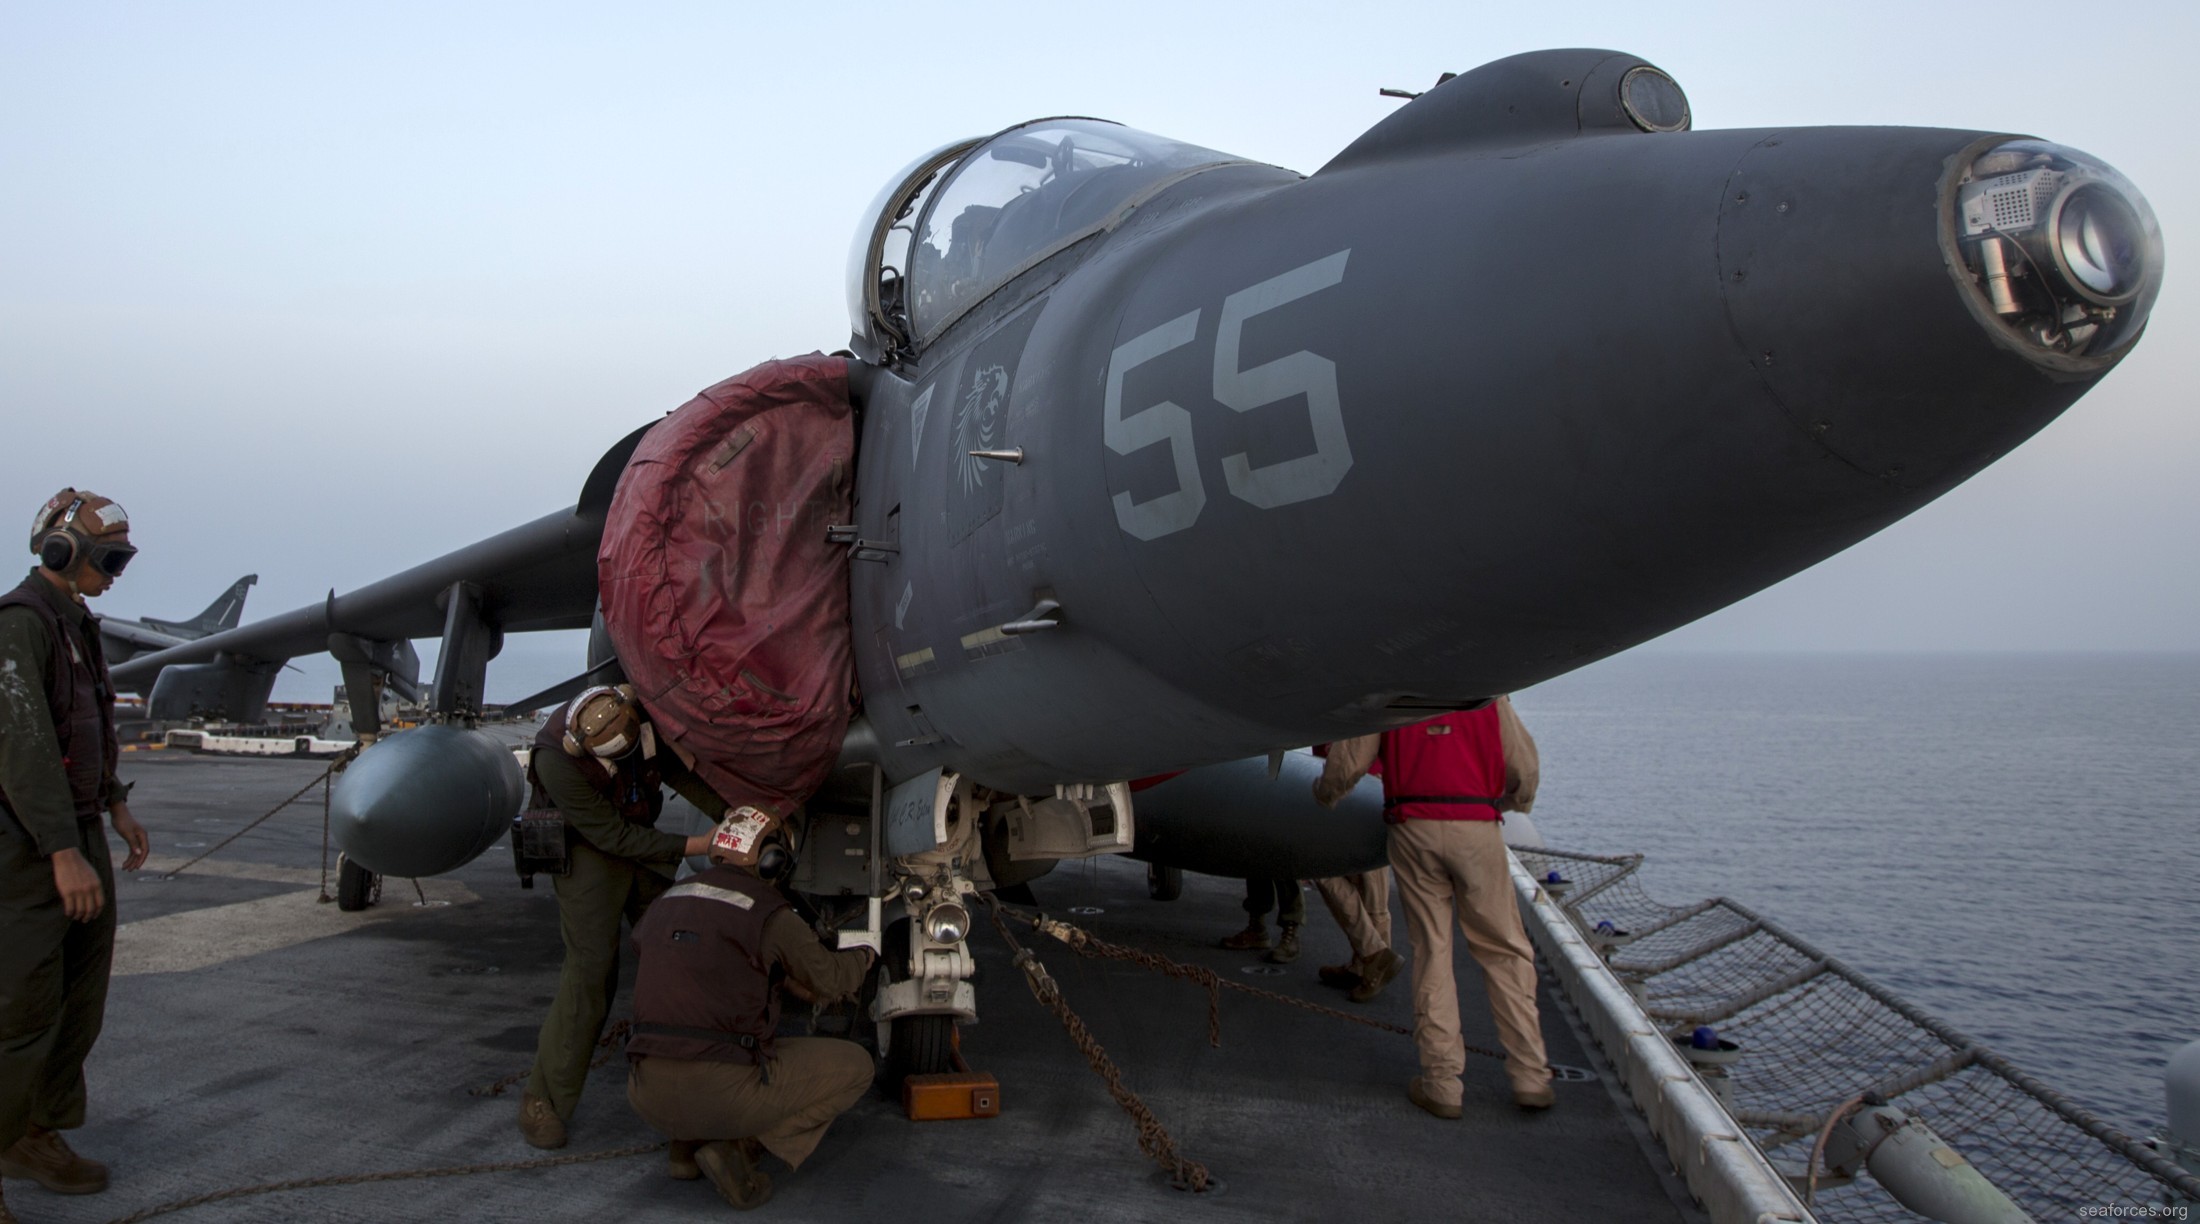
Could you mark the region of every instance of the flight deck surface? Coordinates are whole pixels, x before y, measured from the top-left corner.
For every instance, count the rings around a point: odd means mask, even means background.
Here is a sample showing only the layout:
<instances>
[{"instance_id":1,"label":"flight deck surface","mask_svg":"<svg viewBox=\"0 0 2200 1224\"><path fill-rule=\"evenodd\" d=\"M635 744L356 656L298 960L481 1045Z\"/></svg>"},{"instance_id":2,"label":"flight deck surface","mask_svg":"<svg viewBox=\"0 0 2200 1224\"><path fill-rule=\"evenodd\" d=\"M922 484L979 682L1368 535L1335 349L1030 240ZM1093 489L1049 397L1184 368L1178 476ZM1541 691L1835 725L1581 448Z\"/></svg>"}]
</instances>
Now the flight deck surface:
<instances>
[{"instance_id":1,"label":"flight deck surface","mask_svg":"<svg viewBox=\"0 0 2200 1224\"><path fill-rule=\"evenodd\" d=\"M1208 1047L1204 992L1135 965L1089 960L1021 930L1097 1038L1188 1156L1205 1163L1224 1188L1197 1198L1172 1189L1137 1149L1134 1129L1053 1017L1034 1000L997 935L981 920L976 938L982 1023L963 1030L965 1055L1002 1083L1003 1113L993 1120L911 1123L875 1093L843 1116L799 1174L768 1161L778 1190L757 1219L1082 1220L1694 1219L1603 1076L1558 1084L1559 1107L1534 1116L1514 1109L1496 1061L1470 1057L1463 1121L1441 1122L1410 1106L1403 1092L1416 1060L1406 1037L1228 992L1222 1001L1221 1048ZM322 837L319 791L172 881L149 870L118 884L123 925L105 1032L90 1062L91 1118L71 1140L115 1169L110 1191L69 1199L11 1180L8 1203L26 1222L111 1220L168 1200L264 1182L539 1158L514 1126L518 1089L486 1099L468 1091L527 1067L562 954L550 889L519 890L502 844L458 872L421 885L391 879L374 909L350 914L318 901ZM272 1221L708 1219L728 1212L707 1184L672 1181L655 1153L569 1167L291 1191L198 1207L163 1219ZM1353 1007L1315 981L1315 966L1345 959L1344 940L1310 891L1304 956L1279 974L1239 975L1259 960L1213 946L1243 923L1238 882L1188 874L1180 901L1150 902L1141 863L1113 859L1066 864L1033 886L1041 906L1102 936L1332 1006ZM172 867L212 846L320 774L323 763L132 753L123 770L160 865ZM582 1153L654 1141L623 1099L624 1059L594 1071L565 1152ZM1542 1020L1553 1063L1596 1067L1546 983ZM1496 1046L1477 970L1459 951L1467 1042ZM1410 984L1401 978L1366 1014L1410 1024Z\"/></svg>"}]
</instances>

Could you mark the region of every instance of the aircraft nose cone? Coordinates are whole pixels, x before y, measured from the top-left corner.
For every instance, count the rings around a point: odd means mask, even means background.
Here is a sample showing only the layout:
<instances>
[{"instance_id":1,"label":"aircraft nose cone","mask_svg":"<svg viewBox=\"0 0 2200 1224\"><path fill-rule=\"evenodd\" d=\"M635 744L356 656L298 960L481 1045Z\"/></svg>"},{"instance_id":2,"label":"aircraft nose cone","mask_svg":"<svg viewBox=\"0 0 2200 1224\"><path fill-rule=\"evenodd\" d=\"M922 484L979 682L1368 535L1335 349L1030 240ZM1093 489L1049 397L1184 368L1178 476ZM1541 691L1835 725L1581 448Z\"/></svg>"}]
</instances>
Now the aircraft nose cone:
<instances>
[{"instance_id":1,"label":"aircraft nose cone","mask_svg":"<svg viewBox=\"0 0 2200 1224\"><path fill-rule=\"evenodd\" d=\"M1654 637L1802 570L1910 513L2010 450L2063 412L2131 348L2160 275L2158 240L2142 197L2080 154L1999 134L1911 127L1587 136L1530 152L1378 161L1309 179L1309 228L1331 196L1383 200L1380 218L1349 231L1349 264L1329 299L1310 291L1295 330L1279 318L1268 354L1297 341L1333 362L1352 466L1332 493L1275 509L1212 495L1185 540L1234 533L1239 546L1196 554L1173 535L1134 557L1140 586L1171 600L1169 630L1214 664L1202 695L1221 706L1258 683L1245 714L1312 735L1347 733L1516 690ZM2005 243L2001 307L1988 293L1985 238ZM1238 600L1226 613L1199 595L1224 567ZM1186 317L1183 296L1143 310L1139 322ZM1269 441L1271 457L1308 453L1304 433ZM1995 214L2028 190L2036 217ZM1281 261L1262 249L1242 258L1270 275ZM1239 436L1205 453L1254 452ZM1231 257L1210 240L1203 258Z\"/></svg>"},{"instance_id":2,"label":"aircraft nose cone","mask_svg":"<svg viewBox=\"0 0 2200 1224\"><path fill-rule=\"evenodd\" d=\"M523 801L524 780L511 752L483 733L445 726L425 726L396 733L367 749L342 773L331 794L331 837L347 856L378 874L418 879L450 871L477 857L504 834Z\"/></svg>"},{"instance_id":3,"label":"aircraft nose cone","mask_svg":"<svg viewBox=\"0 0 2200 1224\"><path fill-rule=\"evenodd\" d=\"M2143 197L2115 172L2080 153L2041 142L1925 130L1822 129L1769 135L1750 148L1726 181L1717 224L1717 263L1728 317L1745 357L1792 424L1852 467L1903 488L1937 491L1961 480L2052 419L2126 351L2142 327L2161 279L2161 237Z\"/></svg>"}]
</instances>

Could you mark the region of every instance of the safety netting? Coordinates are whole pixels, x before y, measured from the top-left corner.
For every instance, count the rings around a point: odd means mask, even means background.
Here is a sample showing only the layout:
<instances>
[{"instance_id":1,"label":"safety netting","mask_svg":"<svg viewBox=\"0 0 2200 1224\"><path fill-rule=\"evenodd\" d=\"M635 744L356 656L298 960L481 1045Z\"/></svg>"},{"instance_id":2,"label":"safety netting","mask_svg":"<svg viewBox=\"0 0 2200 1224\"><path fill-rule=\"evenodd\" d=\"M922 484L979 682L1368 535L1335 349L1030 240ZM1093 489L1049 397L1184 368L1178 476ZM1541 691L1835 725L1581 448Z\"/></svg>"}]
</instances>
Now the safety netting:
<instances>
[{"instance_id":1,"label":"safety netting","mask_svg":"<svg viewBox=\"0 0 2200 1224\"><path fill-rule=\"evenodd\" d=\"M1849 1179L1821 1174L1810 1191L1813 1152L1829 1118L1868 1092L1919 1117L2016 1204L2038 1218L2073 1218L2086 1208L2161 1209L2173 1193L2200 1198L2200 1181L2151 1145L2123 1133L1977 1041L1923 1011L1756 911L1723 897L1677 907L1651 899L1635 874L1643 858L1515 847L1515 855L1539 880L1556 871L1565 883L1553 898L1657 1025L1683 1045L1697 1026L1712 1026L1743 1051L1718 1084L1705 1077L1758 1146L1825 1221L1913 1221L1918 1219L1865 1172Z\"/></svg>"}]
</instances>

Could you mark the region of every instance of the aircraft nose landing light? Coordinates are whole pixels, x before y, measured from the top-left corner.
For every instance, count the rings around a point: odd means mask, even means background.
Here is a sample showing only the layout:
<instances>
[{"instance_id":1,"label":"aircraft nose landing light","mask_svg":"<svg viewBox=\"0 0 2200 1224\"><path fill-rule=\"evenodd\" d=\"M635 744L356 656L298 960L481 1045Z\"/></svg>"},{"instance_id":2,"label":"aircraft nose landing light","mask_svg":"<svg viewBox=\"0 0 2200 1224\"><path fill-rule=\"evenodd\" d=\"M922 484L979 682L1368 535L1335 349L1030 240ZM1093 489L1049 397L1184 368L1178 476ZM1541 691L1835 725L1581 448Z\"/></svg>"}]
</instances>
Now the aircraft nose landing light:
<instances>
[{"instance_id":1,"label":"aircraft nose landing light","mask_svg":"<svg viewBox=\"0 0 2200 1224\"><path fill-rule=\"evenodd\" d=\"M1962 262L1992 311L2033 348L2071 356L2105 356L2128 344L2142 330L2160 286L2163 261L2160 228L2144 196L2116 170L2082 152L2042 141L2022 140L1996 144L1977 157L1957 184L1954 223Z\"/></svg>"}]
</instances>

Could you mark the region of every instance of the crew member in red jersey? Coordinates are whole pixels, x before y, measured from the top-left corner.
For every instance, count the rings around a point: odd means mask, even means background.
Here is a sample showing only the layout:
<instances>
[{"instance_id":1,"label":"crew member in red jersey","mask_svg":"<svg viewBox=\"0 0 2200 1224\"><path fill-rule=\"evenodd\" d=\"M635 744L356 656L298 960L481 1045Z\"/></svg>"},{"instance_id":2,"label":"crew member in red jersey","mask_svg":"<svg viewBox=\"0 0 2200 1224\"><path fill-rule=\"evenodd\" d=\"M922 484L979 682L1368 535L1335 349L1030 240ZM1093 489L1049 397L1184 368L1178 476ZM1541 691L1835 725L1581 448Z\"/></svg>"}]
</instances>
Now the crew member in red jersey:
<instances>
[{"instance_id":1,"label":"crew member in red jersey","mask_svg":"<svg viewBox=\"0 0 2200 1224\"><path fill-rule=\"evenodd\" d=\"M1477 710L1447 714L1412 726L1334 743L1313 793L1318 801L1332 807L1380 760L1390 859L1406 914L1413 953L1414 1035L1423 1071L1408 1087L1409 1100L1439 1118L1460 1118L1465 1061L1453 969L1451 926L1454 916L1482 973L1502 1044L1514 1102L1523 1109L1545 1109L1555 1103L1537 1011L1535 959L1515 904L1500 823L1505 811L1530 811L1539 779L1537 750L1507 698L1501 697Z\"/></svg>"}]
</instances>

